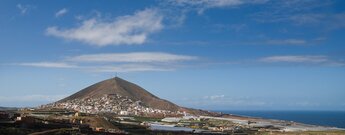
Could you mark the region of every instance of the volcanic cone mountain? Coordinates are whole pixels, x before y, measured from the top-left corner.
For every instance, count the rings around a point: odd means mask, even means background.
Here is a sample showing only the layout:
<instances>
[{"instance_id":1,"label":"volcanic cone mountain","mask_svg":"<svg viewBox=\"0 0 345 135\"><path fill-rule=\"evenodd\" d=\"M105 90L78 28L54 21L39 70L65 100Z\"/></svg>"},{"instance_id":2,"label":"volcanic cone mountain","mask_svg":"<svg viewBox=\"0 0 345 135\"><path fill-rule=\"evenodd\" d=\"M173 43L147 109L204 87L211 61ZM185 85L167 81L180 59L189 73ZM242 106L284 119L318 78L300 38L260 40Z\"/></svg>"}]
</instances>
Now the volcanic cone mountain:
<instances>
[{"instance_id":1,"label":"volcanic cone mountain","mask_svg":"<svg viewBox=\"0 0 345 135\"><path fill-rule=\"evenodd\" d=\"M97 83L86 88L85 88L78 92L70 96L59 101L57 102L65 102L70 100L81 99L93 98L97 98L101 97L105 95L110 95L114 94L123 96L135 101L141 101L142 104L149 107L163 110L176 111L180 110L182 108L177 105L166 100L160 98L150 93L136 84L129 82L118 77L108 79Z\"/></svg>"}]
</instances>

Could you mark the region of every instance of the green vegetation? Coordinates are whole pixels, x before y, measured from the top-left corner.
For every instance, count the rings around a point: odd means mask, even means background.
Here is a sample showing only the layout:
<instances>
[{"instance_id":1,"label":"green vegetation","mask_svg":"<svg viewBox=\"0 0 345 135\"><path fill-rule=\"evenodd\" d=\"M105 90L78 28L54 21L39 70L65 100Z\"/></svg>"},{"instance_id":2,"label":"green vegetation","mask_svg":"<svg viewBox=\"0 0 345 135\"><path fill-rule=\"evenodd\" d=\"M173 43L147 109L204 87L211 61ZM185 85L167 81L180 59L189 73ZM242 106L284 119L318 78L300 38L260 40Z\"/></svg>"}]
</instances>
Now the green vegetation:
<instances>
[{"instance_id":1,"label":"green vegetation","mask_svg":"<svg viewBox=\"0 0 345 135\"><path fill-rule=\"evenodd\" d=\"M233 122L225 120L217 120L211 119L207 121L207 124L211 126L234 126L235 124Z\"/></svg>"}]
</instances>

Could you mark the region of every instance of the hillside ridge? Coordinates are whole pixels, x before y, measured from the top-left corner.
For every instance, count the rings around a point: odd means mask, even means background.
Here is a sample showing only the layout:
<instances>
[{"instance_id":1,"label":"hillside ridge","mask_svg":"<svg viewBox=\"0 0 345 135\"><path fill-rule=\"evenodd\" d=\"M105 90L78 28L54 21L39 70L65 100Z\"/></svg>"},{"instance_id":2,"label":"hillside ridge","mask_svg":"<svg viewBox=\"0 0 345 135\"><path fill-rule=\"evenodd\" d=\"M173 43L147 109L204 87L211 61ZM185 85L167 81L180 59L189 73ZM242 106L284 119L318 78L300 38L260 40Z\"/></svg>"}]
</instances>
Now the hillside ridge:
<instances>
[{"instance_id":1,"label":"hillside ridge","mask_svg":"<svg viewBox=\"0 0 345 135\"><path fill-rule=\"evenodd\" d=\"M166 110L175 111L179 110L181 108L179 106L171 102L164 99L162 99L152 94L143 88L135 84L118 77L114 77L94 84L83 89L57 102L65 102L69 100L79 99L96 98L101 97L105 95L115 95L113 94L124 96L135 101L140 101L146 106L158 109Z\"/></svg>"}]
</instances>

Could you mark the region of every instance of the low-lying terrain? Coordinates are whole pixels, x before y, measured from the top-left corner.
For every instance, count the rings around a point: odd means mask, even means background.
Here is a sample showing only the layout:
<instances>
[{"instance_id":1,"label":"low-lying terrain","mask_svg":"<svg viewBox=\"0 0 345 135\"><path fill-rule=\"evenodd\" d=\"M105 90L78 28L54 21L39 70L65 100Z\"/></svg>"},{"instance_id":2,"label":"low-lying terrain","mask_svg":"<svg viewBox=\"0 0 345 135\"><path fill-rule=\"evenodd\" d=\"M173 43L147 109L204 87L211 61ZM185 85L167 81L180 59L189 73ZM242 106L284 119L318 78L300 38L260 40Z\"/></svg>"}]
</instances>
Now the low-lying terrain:
<instances>
[{"instance_id":1,"label":"low-lying terrain","mask_svg":"<svg viewBox=\"0 0 345 135\"><path fill-rule=\"evenodd\" d=\"M6 110L0 111L0 135L15 134L37 134L35 135L44 134L107 134L242 134L325 134L344 134L344 129L332 127L317 126L287 121L256 118L239 116L206 111L181 107L168 101L155 96L139 86L124 80L116 77L92 85L62 100L35 108L29 108Z\"/></svg>"},{"instance_id":2,"label":"low-lying terrain","mask_svg":"<svg viewBox=\"0 0 345 135\"><path fill-rule=\"evenodd\" d=\"M95 114L85 113L64 109L22 109L15 111L1 111L0 130L1 135L19 134L33 134L37 135L48 134L116 134L231 134L280 135L291 135L295 134L304 135L334 135L345 134L345 129L308 125L299 123L276 120L271 120L256 118L251 118L232 115L223 115L219 117L207 116L201 116L189 115L173 117L152 117L129 115L120 115L112 113L101 113Z\"/></svg>"}]
</instances>

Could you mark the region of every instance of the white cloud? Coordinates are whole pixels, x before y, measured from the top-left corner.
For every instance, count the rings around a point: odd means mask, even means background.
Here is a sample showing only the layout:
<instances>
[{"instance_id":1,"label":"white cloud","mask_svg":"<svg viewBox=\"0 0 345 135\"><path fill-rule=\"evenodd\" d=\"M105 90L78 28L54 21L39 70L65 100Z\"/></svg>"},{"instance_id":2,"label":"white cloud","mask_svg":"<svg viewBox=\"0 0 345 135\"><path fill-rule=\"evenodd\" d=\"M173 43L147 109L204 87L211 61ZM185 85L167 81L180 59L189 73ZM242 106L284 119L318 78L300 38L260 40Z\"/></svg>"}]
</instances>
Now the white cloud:
<instances>
[{"instance_id":1,"label":"white cloud","mask_svg":"<svg viewBox=\"0 0 345 135\"><path fill-rule=\"evenodd\" d=\"M32 62L28 63L20 63L15 65L28 66L39 67L54 68L77 68L77 66L72 64L61 62Z\"/></svg>"},{"instance_id":2,"label":"white cloud","mask_svg":"<svg viewBox=\"0 0 345 135\"><path fill-rule=\"evenodd\" d=\"M257 107L271 105L272 103L265 101L264 100L259 98L243 97L231 97L223 95L214 95L212 96L205 96L202 98L191 98L193 99L188 98L183 101L186 102L187 102L187 106L210 107L212 108L215 107Z\"/></svg>"},{"instance_id":3,"label":"white cloud","mask_svg":"<svg viewBox=\"0 0 345 135\"><path fill-rule=\"evenodd\" d=\"M20 11L21 14L25 14L31 9L35 7L31 5L27 5L17 4L16 6Z\"/></svg>"},{"instance_id":4,"label":"white cloud","mask_svg":"<svg viewBox=\"0 0 345 135\"><path fill-rule=\"evenodd\" d=\"M227 7L236 6L244 4L253 4L264 3L268 1L269 0L171 0L170 3L172 3L174 5L180 6L188 8L193 8L197 9L199 14L202 14L204 10L211 8Z\"/></svg>"},{"instance_id":5,"label":"white cloud","mask_svg":"<svg viewBox=\"0 0 345 135\"><path fill-rule=\"evenodd\" d=\"M206 96L203 98L207 99L214 100L219 100L224 98L226 96L224 95L213 95L211 96Z\"/></svg>"},{"instance_id":6,"label":"white cloud","mask_svg":"<svg viewBox=\"0 0 345 135\"><path fill-rule=\"evenodd\" d=\"M131 53L115 53L99 54L95 54L81 55L72 57L68 57L67 58L60 60L64 62L31 62L14 64L14 65L27 66L39 67L48 68L72 68L77 69L94 72L127 72L150 71L171 71L177 69L183 61L191 61L199 59L199 58L195 56L181 55L159 52L133 52Z\"/></svg>"},{"instance_id":7,"label":"white cloud","mask_svg":"<svg viewBox=\"0 0 345 135\"><path fill-rule=\"evenodd\" d=\"M206 8L220 7L233 6L244 4L248 4L250 3L254 4L263 3L267 2L269 0L173 0L175 4L180 5L185 5L198 6Z\"/></svg>"},{"instance_id":8,"label":"white cloud","mask_svg":"<svg viewBox=\"0 0 345 135\"><path fill-rule=\"evenodd\" d=\"M288 18L287 19L292 21L295 22L295 23L300 25L305 24L311 24L320 23L321 20L325 18L325 15L321 14L297 14L292 16L291 16Z\"/></svg>"},{"instance_id":9,"label":"white cloud","mask_svg":"<svg viewBox=\"0 0 345 135\"><path fill-rule=\"evenodd\" d=\"M243 0L176 0L176 4L184 5L186 4L190 5L194 5L206 7L218 7L229 6L238 5L243 3Z\"/></svg>"},{"instance_id":10,"label":"white cloud","mask_svg":"<svg viewBox=\"0 0 345 135\"><path fill-rule=\"evenodd\" d=\"M334 2L327 0L280 0L282 1L275 0L277 1L272 1L266 6L266 10L262 10L252 15L257 21L265 23L277 23L286 22L291 23L295 25L304 25L310 27L316 27L317 29L336 30L340 28L345 28L345 12L317 12L321 9L328 8L332 6Z\"/></svg>"},{"instance_id":11,"label":"white cloud","mask_svg":"<svg viewBox=\"0 0 345 135\"><path fill-rule=\"evenodd\" d=\"M60 17L66 14L68 11L66 8L64 8L55 13L55 17Z\"/></svg>"},{"instance_id":12,"label":"white cloud","mask_svg":"<svg viewBox=\"0 0 345 135\"><path fill-rule=\"evenodd\" d=\"M99 19L95 18L83 21L82 25L76 28L64 29L60 29L57 27L50 27L46 29L47 36L48 35L63 38L69 40L74 40L83 42L92 45L100 46L115 45L121 45L142 44L147 41L147 37L151 34L160 30L163 29L162 18L163 20L163 15L158 12L160 11L153 9L147 9L135 13L134 15L121 16L112 21L103 21Z\"/></svg>"},{"instance_id":13,"label":"white cloud","mask_svg":"<svg viewBox=\"0 0 345 135\"><path fill-rule=\"evenodd\" d=\"M306 62L309 63L318 63L327 62L328 60L329 59L325 56L300 56L289 55L285 56L273 56L267 57L260 59L260 61L265 62L285 62L302 63Z\"/></svg>"},{"instance_id":14,"label":"white cloud","mask_svg":"<svg viewBox=\"0 0 345 135\"><path fill-rule=\"evenodd\" d=\"M14 96L0 96L0 102L24 102L41 101L47 101L52 102L57 101L67 96L68 95L41 95L37 94L35 95L30 95Z\"/></svg>"},{"instance_id":15,"label":"white cloud","mask_svg":"<svg viewBox=\"0 0 345 135\"><path fill-rule=\"evenodd\" d=\"M326 56L320 55L286 55L284 56L274 56L266 57L259 59L260 62L273 63L293 63L310 64L317 64L333 66L344 66L345 64L344 62L340 61L333 60Z\"/></svg>"},{"instance_id":16,"label":"white cloud","mask_svg":"<svg viewBox=\"0 0 345 135\"><path fill-rule=\"evenodd\" d=\"M86 70L93 72L135 72L152 71L171 71L176 69L172 67L156 66L157 65L140 64L120 64L122 65L114 66L103 66L89 67L85 67L85 71Z\"/></svg>"},{"instance_id":17,"label":"white cloud","mask_svg":"<svg viewBox=\"0 0 345 135\"><path fill-rule=\"evenodd\" d=\"M300 23L302 24L308 24L308 25L312 24L319 27L326 28L328 30L338 30L344 28L345 28L345 12L340 12L342 13L324 14L317 14L315 15L316 17L310 19L310 21L307 20L303 22ZM298 22L299 21L297 20L301 18L297 18L292 21ZM315 20L312 20L313 19Z\"/></svg>"},{"instance_id":18,"label":"white cloud","mask_svg":"<svg viewBox=\"0 0 345 135\"><path fill-rule=\"evenodd\" d=\"M267 42L268 44L287 45L302 45L308 43L304 40L300 39L284 39L282 40L268 40Z\"/></svg>"},{"instance_id":19,"label":"white cloud","mask_svg":"<svg viewBox=\"0 0 345 135\"><path fill-rule=\"evenodd\" d=\"M180 55L172 54L168 53L156 52L134 52L132 53L116 53L100 54L96 54L82 55L68 58L67 60L69 61L80 62L132 62L170 62L185 61L194 60L198 58L194 56Z\"/></svg>"},{"instance_id":20,"label":"white cloud","mask_svg":"<svg viewBox=\"0 0 345 135\"><path fill-rule=\"evenodd\" d=\"M314 106L315 107L320 106L320 103L316 103L314 100L313 102L307 101L300 101L296 102L290 103L287 105L292 106L306 107L310 107Z\"/></svg>"}]
</instances>

